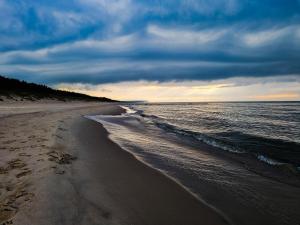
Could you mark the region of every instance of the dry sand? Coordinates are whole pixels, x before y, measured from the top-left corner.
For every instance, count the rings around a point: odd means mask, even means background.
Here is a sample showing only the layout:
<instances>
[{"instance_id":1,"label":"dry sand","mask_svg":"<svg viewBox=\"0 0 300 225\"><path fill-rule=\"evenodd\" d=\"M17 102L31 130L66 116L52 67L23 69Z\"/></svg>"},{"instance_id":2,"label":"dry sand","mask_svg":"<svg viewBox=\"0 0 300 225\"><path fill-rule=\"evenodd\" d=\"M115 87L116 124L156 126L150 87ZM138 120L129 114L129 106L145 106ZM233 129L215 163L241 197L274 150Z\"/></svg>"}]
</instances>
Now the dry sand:
<instances>
[{"instance_id":1,"label":"dry sand","mask_svg":"<svg viewBox=\"0 0 300 225\"><path fill-rule=\"evenodd\" d=\"M85 103L72 103L0 103L0 224L41 225L68 224L129 224L133 225L146 224L160 225L227 224L221 216L174 182L155 170L146 166L108 139L108 133L101 125L82 116L90 113L109 114L118 114L122 112L121 108L113 104Z\"/></svg>"}]
</instances>

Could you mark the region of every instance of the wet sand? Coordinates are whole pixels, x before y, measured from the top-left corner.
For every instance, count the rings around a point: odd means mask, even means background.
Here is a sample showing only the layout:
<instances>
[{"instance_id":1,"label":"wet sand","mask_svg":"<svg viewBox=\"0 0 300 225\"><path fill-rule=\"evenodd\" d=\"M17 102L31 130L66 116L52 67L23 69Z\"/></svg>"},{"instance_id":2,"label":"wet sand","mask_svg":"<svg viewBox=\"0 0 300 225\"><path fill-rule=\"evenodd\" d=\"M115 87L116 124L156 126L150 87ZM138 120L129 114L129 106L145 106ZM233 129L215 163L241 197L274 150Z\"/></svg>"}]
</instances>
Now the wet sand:
<instances>
[{"instance_id":1,"label":"wet sand","mask_svg":"<svg viewBox=\"0 0 300 225\"><path fill-rule=\"evenodd\" d=\"M100 124L87 119L82 116L93 113L106 114L118 114L122 112L121 108L112 104L70 103L42 103L25 105L0 105L0 138L1 142L0 159L0 224L105 224L152 224L156 225L197 224L228 224L222 216L192 195L176 183L159 172L143 164L110 140L106 131Z\"/></svg>"}]
</instances>

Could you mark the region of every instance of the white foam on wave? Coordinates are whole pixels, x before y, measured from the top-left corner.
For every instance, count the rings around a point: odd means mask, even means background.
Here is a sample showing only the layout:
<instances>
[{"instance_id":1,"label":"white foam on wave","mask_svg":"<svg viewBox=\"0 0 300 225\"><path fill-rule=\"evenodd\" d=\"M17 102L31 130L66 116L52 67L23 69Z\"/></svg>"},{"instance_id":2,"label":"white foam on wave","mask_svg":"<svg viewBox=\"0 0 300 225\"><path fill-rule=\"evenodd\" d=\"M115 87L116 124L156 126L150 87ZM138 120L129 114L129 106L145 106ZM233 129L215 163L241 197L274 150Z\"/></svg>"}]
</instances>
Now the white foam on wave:
<instances>
[{"instance_id":1,"label":"white foam on wave","mask_svg":"<svg viewBox=\"0 0 300 225\"><path fill-rule=\"evenodd\" d=\"M125 106L119 106L122 108L126 110L126 114L135 114L137 111L129 107Z\"/></svg>"},{"instance_id":2,"label":"white foam on wave","mask_svg":"<svg viewBox=\"0 0 300 225\"><path fill-rule=\"evenodd\" d=\"M279 162L275 160L262 155L258 155L258 157L257 157L259 160L264 162L270 165L283 165L284 163Z\"/></svg>"}]
</instances>

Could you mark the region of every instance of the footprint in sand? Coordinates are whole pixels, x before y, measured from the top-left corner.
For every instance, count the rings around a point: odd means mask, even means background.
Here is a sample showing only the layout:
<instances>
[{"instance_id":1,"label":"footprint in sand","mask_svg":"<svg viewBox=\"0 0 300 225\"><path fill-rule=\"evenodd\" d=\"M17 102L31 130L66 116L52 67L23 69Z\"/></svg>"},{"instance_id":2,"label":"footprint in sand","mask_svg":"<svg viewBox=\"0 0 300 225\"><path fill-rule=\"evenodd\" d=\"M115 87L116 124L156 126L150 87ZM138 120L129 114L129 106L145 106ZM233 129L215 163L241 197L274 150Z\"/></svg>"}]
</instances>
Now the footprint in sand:
<instances>
[{"instance_id":1,"label":"footprint in sand","mask_svg":"<svg viewBox=\"0 0 300 225\"><path fill-rule=\"evenodd\" d=\"M59 175L62 175L66 172L63 170L55 169L55 173Z\"/></svg>"},{"instance_id":2,"label":"footprint in sand","mask_svg":"<svg viewBox=\"0 0 300 225\"><path fill-rule=\"evenodd\" d=\"M32 171L28 169L27 169L22 172L17 174L16 177L19 178L20 178L32 173Z\"/></svg>"},{"instance_id":3,"label":"footprint in sand","mask_svg":"<svg viewBox=\"0 0 300 225\"><path fill-rule=\"evenodd\" d=\"M18 159L13 159L15 160L12 160L8 162L6 167L0 167L0 174L5 174L7 173L11 170L24 168L26 165L22 160Z\"/></svg>"},{"instance_id":4,"label":"footprint in sand","mask_svg":"<svg viewBox=\"0 0 300 225\"><path fill-rule=\"evenodd\" d=\"M0 209L0 225L6 225L13 224L12 220L7 220L4 218L10 218L16 213L13 213L9 210L8 209L4 209L3 211ZM1 220L2 218L5 220Z\"/></svg>"},{"instance_id":5,"label":"footprint in sand","mask_svg":"<svg viewBox=\"0 0 300 225\"><path fill-rule=\"evenodd\" d=\"M1 167L0 168L0 174L4 174L8 173L8 172L7 168Z\"/></svg>"},{"instance_id":6,"label":"footprint in sand","mask_svg":"<svg viewBox=\"0 0 300 225\"><path fill-rule=\"evenodd\" d=\"M56 134L52 136L55 137L56 137L60 139L64 139L62 137Z\"/></svg>"},{"instance_id":7,"label":"footprint in sand","mask_svg":"<svg viewBox=\"0 0 300 225\"><path fill-rule=\"evenodd\" d=\"M59 127L58 130L65 131L67 131L67 129Z\"/></svg>"},{"instance_id":8,"label":"footprint in sand","mask_svg":"<svg viewBox=\"0 0 300 225\"><path fill-rule=\"evenodd\" d=\"M39 138L37 141L38 143L46 141L48 141L48 139L44 138Z\"/></svg>"},{"instance_id":9,"label":"footprint in sand","mask_svg":"<svg viewBox=\"0 0 300 225\"><path fill-rule=\"evenodd\" d=\"M2 142L4 144L10 144L16 141L17 140L10 140Z\"/></svg>"},{"instance_id":10,"label":"footprint in sand","mask_svg":"<svg viewBox=\"0 0 300 225\"><path fill-rule=\"evenodd\" d=\"M19 157L20 156L30 157L32 155L25 153L19 153Z\"/></svg>"},{"instance_id":11,"label":"footprint in sand","mask_svg":"<svg viewBox=\"0 0 300 225\"><path fill-rule=\"evenodd\" d=\"M26 165L22 160L18 159L15 159L8 162L8 168L11 169L17 169L25 167Z\"/></svg>"},{"instance_id":12,"label":"footprint in sand","mask_svg":"<svg viewBox=\"0 0 300 225\"><path fill-rule=\"evenodd\" d=\"M76 160L77 158L69 154L65 153L66 154L62 153L59 153L55 151L50 151L52 152L47 153L49 157L48 159L49 161L53 161L59 164L71 164L73 160Z\"/></svg>"},{"instance_id":13,"label":"footprint in sand","mask_svg":"<svg viewBox=\"0 0 300 225\"><path fill-rule=\"evenodd\" d=\"M12 224L12 220L11 219L17 212L20 207L26 202L30 201L34 196L34 194L28 192L23 189L18 189L20 190L17 190L12 194L8 196L7 197L0 205L0 225L5 224Z\"/></svg>"}]
</instances>

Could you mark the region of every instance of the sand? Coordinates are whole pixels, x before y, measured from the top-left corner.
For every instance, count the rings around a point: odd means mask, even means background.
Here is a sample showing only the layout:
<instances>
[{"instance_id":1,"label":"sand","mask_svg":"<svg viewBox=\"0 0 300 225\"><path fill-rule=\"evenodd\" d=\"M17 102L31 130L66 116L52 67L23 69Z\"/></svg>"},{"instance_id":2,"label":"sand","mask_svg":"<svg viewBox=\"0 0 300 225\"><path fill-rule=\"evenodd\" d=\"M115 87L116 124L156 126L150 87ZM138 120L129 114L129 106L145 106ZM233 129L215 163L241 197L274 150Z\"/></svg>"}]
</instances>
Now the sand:
<instances>
[{"instance_id":1,"label":"sand","mask_svg":"<svg viewBox=\"0 0 300 225\"><path fill-rule=\"evenodd\" d=\"M49 102L45 103L20 103L0 104L0 218L0 224L41 224L45 225L50 224L141 224L165 225L188 224L227 224L223 217L210 207L200 201L179 185L159 172L143 164L110 140L106 131L100 124L82 117L87 114L118 114L122 112L121 108L114 104L86 103L75 102L69 103Z\"/></svg>"}]
</instances>

